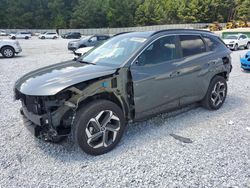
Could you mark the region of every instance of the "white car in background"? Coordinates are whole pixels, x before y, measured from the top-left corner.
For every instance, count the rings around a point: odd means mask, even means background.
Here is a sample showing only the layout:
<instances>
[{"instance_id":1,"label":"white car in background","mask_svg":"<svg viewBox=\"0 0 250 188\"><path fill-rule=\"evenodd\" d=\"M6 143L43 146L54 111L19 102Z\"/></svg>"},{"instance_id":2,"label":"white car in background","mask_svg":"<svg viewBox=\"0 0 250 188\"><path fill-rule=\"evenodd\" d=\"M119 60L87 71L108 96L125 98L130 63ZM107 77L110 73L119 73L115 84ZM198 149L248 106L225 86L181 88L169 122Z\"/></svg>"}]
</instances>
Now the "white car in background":
<instances>
[{"instance_id":1,"label":"white car in background","mask_svg":"<svg viewBox=\"0 0 250 188\"><path fill-rule=\"evenodd\" d=\"M40 37L38 38L43 39L57 39L59 37L57 33L55 32L47 32L38 36Z\"/></svg>"},{"instance_id":2,"label":"white car in background","mask_svg":"<svg viewBox=\"0 0 250 188\"><path fill-rule=\"evenodd\" d=\"M223 40L225 44L226 44L229 49L233 50L237 50L241 47L244 47L246 49L250 49L250 40L247 35L243 34L239 34L235 35L230 35L226 36Z\"/></svg>"},{"instance_id":3,"label":"white car in background","mask_svg":"<svg viewBox=\"0 0 250 188\"><path fill-rule=\"evenodd\" d=\"M0 40L0 53L1 53L3 57L7 58L11 58L15 56L15 54L17 54L23 51L22 50L22 49L18 41L6 40Z\"/></svg>"},{"instance_id":4,"label":"white car in background","mask_svg":"<svg viewBox=\"0 0 250 188\"><path fill-rule=\"evenodd\" d=\"M14 33L10 34L9 38L12 39L27 39L31 38L31 33L29 32L18 32L14 34L12 34Z\"/></svg>"}]
</instances>

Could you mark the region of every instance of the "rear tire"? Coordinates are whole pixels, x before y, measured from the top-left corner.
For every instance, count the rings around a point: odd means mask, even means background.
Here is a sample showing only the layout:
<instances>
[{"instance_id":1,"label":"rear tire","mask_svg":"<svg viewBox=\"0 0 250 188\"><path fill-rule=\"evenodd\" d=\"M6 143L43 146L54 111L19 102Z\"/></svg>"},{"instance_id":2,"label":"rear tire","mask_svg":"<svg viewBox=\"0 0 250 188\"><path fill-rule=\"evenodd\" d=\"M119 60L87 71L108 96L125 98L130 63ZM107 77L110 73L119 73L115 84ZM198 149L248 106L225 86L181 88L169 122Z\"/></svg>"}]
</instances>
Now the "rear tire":
<instances>
[{"instance_id":1,"label":"rear tire","mask_svg":"<svg viewBox=\"0 0 250 188\"><path fill-rule=\"evenodd\" d=\"M8 47L3 47L1 51L1 53L3 56L3 57L7 58L11 58L15 56L15 51L12 47L6 46Z\"/></svg>"},{"instance_id":2,"label":"rear tire","mask_svg":"<svg viewBox=\"0 0 250 188\"><path fill-rule=\"evenodd\" d=\"M114 103L110 101L106 100L97 100L92 102L91 102L79 109L76 116L72 130L73 138L74 140L82 150L88 154L93 155L100 155L108 152L112 150L119 142L124 132L125 126L125 120L122 109Z\"/></svg>"},{"instance_id":3,"label":"rear tire","mask_svg":"<svg viewBox=\"0 0 250 188\"><path fill-rule=\"evenodd\" d=\"M15 40L17 38L14 36L12 36L11 39Z\"/></svg>"},{"instance_id":4,"label":"rear tire","mask_svg":"<svg viewBox=\"0 0 250 188\"><path fill-rule=\"evenodd\" d=\"M30 38L27 36L24 38L27 40Z\"/></svg>"},{"instance_id":5,"label":"rear tire","mask_svg":"<svg viewBox=\"0 0 250 188\"><path fill-rule=\"evenodd\" d=\"M225 78L220 76L215 76L211 81L207 92L202 102L203 107L204 107L209 110L218 110L223 104L226 98L227 94L227 84Z\"/></svg>"}]
</instances>

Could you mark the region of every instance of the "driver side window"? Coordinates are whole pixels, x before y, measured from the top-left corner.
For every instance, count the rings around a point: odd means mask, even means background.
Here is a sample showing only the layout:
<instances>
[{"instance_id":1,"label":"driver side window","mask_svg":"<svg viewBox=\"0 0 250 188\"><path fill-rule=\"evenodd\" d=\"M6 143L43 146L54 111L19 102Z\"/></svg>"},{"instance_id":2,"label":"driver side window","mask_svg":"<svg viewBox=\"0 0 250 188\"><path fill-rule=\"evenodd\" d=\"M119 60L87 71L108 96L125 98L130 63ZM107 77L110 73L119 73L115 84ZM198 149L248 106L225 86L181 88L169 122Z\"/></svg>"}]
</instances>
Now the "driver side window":
<instances>
[{"instance_id":1,"label":"driver side window","mask_svg":"<svg viewBox=\"0 0 250 188\"><path fill-rule=\"evenodd\" d=\"M158 64L170 61L176 59L176 51L175 36L168 36L161 38L152 43L138 58L138 64L141 65L151 65Z\"/></svg>"}]
</instances>

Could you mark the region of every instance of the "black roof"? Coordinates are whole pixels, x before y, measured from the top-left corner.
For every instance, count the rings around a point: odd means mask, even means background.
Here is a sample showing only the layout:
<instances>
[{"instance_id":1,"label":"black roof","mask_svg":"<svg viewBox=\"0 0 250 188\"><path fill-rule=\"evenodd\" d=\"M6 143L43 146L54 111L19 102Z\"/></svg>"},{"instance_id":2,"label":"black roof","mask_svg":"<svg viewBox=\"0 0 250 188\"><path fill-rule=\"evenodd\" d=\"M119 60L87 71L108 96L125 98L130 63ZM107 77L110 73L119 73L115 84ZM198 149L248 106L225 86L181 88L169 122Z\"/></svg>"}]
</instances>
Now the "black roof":
<instances>
[{"instance_id":1,"label":"black roof","mask_svg":"<svg viewBox=\"0 0 250 188\"><path fill-rule=\"evenodd\" d=\"M113 36L113 37L121 35L129 36L134 37L142 37L149 38L156 35L165 34L185 34L189 33L206 34L215 35L215 34L209 31L205 30L189 29L164 29L166 30L152 31L135 32L124 32L120 34L116 35Z\"/></svg>"},{"instance_id":2,"label":"black roof","mask_svg":"<svg viewBox=\"0 0 250 188\"><path fill-rule=\"evenodd\" d=\"M215 34L211 32L206 30L190 29L164 29L166 30L161 30L153 32L151 36L161 33L176 33L180 34L178 33L189 32L196 33L200 33Z\"/></svg>"},{"instance_id":3,"label":"black roof","mask_svg":"<svg viewBox=\"0 0 250 188\"><path fill-rule=\"evenodd\" d=\"M188 29L165 29L167 30L152 31L134 32L123 32L113 36L114 37L124 36L125 37L137 37L150 38L154 36L168 34L201 34L206 35L204 34L214 35L216 35L215 34L211 32L206 30Z\"/></svg>"},{"instance_id":4,"label":"black roof","mask_svg":"<svg viewBox=\"0 0 250 188\"><path fill-rule=\"evenodd\" d=\"M109 37L109 35L101 34L95 34L91 36L97 36L98 37L102 36Z\"/></svg>"}]
</instances>

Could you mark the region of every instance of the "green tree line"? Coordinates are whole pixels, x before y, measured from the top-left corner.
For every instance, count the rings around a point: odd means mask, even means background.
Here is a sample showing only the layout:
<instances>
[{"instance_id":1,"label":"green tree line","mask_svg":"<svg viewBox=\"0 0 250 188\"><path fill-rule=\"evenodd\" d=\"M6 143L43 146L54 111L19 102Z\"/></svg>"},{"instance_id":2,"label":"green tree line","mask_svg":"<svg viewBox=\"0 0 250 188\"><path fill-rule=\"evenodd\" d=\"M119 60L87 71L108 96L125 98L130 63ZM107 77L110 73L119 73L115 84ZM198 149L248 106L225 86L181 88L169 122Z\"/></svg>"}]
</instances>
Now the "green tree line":
<instances>
[{"instance_id":1,"label":"green tree line","mask_svg":"<svg viewBox=\"0 0 250 188\"><path fill-rule=\"evenodd\" d=\"M226 22L232 19L242 19L250 21L250 0L165 0L0 0L0 28L32 28L36 29L41 28L89 28L112 27L122 27L139 26L163 24L198 23L209 23L215 21Z\"/></svg>"}]
</instances>

